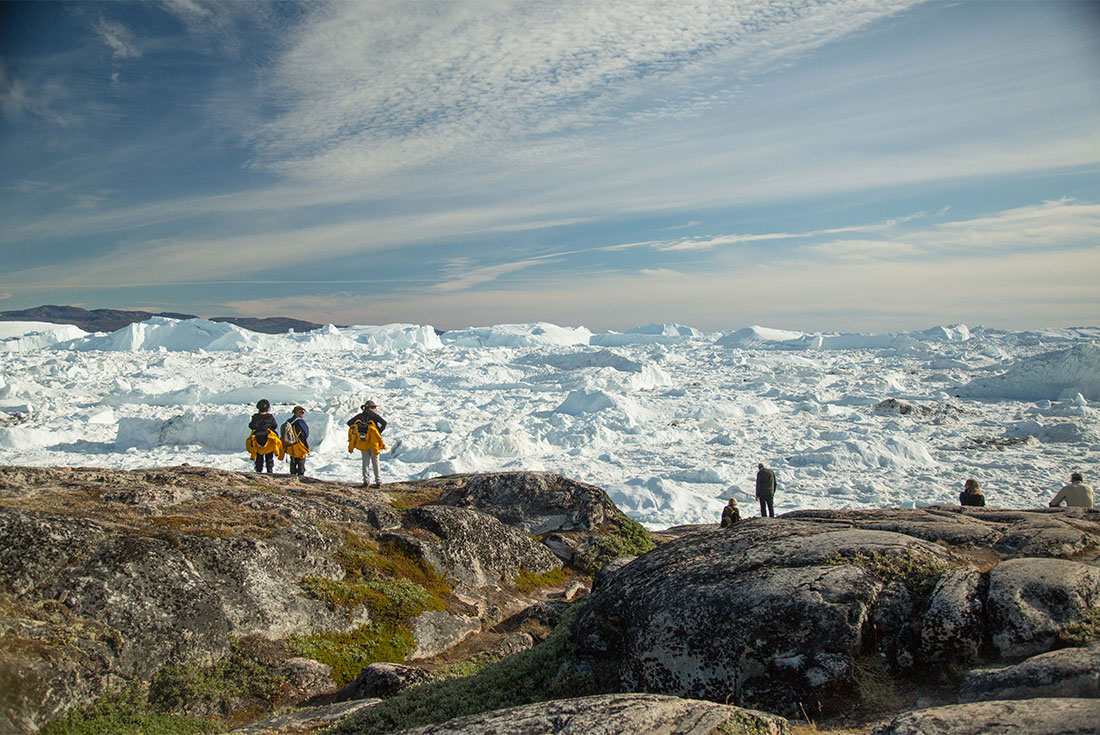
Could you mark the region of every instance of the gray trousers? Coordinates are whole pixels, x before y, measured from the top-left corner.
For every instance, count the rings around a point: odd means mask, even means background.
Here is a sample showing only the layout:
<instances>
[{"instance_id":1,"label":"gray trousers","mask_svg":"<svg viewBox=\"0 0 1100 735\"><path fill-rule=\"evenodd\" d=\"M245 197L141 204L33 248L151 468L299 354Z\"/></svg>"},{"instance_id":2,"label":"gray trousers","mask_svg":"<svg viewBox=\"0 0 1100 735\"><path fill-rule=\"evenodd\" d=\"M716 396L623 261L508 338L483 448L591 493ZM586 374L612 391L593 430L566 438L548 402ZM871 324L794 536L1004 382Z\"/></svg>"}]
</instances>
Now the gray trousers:
<instances>
[{"instance_id":1,"label":"gray trousers","mask_svg":"<svg viewBox=\"0 0 1100 735\"><path fill-rule=\"evenodd\" d=\"M361 450L362 458L362 475L364 484L369 483L368 474L368 463L373 466L373 470L376 484L380 484L379 464L378 455L371 451L365 449Z\"/></svg>"}]
</instances>

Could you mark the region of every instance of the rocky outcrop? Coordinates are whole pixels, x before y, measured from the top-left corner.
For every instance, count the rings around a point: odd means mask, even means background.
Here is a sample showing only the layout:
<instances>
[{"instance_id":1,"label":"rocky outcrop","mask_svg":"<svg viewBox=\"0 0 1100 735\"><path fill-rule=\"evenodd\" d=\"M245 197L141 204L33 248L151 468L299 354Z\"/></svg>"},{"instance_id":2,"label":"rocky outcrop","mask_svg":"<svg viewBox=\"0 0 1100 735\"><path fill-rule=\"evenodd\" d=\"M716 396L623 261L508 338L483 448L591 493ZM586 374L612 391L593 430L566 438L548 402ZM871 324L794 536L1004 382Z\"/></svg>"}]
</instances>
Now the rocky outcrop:
<instances>
[{"instance_id":1,"label":"rocky outcrop","mask_svg":"<svg viewBox=\"0 0 1100 735\"><path fill-rule=\"evenodd\" d=\"M619 694L550 701L459 718L442 723L403 731L403 735L552 735L568 733L584 733L588 735L662 735L669 733L684 735L782 735L790 731L786 720L763 712L756 712L709 702L646 694Z\"/></svg>"},{"instance_id":2,"label":"rocky outcrop","mask_svg":"<svg viewBox=\"0 0 1100 735\"><path fill-rule=\"evenodd\" d=\"M986 511L978 515L937 507L923 510L800 512L773 519L749 519L730 529L692 531L600 578L573 626L571 642L577 668L593 678L600 691L646 691L702 698L793 715L799 703L821 702L823 713L835 712L857 700L860 680L869 666L900 676L937 678L987 657L1008 659L1049 650L1075 625L1085 625L1100 606L1096 585L1100 568L1092 564L1100 537L1100 514ZM1041 543L1054 527L1084 540L1071 546ZM1012 559L997 563L1004 537L1031 540L1013 544ZM1074 556L1078 559L1019 557L1023 551Z\"/></svg>"},{"instance_id":3,"label":"rocky outcrop","mask_svg":"<svg viewBox=\"0 0 1100 735\"><path fill-rule=\"evenodd\" d=\"M381 699L356 699L296 711L276 717L255 722L230 731L229 735L300 735L319 732L336 723L343 721L357 712L375 705Z\"/></svg>"},{"instance_id":4,"label":"rocky outcrop","mask_svg":"<svg viewBox=\"0 0 1100 735\"><path fill-rule=\"evenodd\" d=\"M475 508L392 505L387 493L367 493L351 485L185 467L127 472L92 469L2 468L0 482L0 731L28 732L66 709L131 681L148 682L168 665L208 666L227 658L241 639L268 641L273 652L262 665L284 682L284 696L316 694L322 673L304 661L283 666L301 650L325 649L326 643L303 645L301 637L355 635L370 624L407 625L415 657L432 656L533 602L512 585L520 569L540 575L563 564L545 545ZM427 591L423 575L432 571L448 580ZM432 500L419 487L411 500Z\"/></svg>"},{"instance_id":5,"label":"rocky outcrop","mask_svg":"<svg viewBox=\"0 0 1100 735\"><path fill-rule=\"evenodd\" d=\"M960 689L960 699L965 702L986 700L1029 699L1040 697L1063 697L1100 699L1100 642L1087 647L1068 648L1037 655L1018 664L997 668L976 669L968 672Z\"/></svg>"},{"instance_id":6,"label":"rocky outcrop","mask_svg":"<svg viewBox=\"0 0 1100 735\"><path fill-rule=\"evenodd\" d=\"M1083 735L1097 732L1097 724L1100 720L1100 699L1034 699L1014 701L995 701L937 707L902 714L888 724L874 728L873 735L1018 735L1023 732L1032 735Z\"/></svg>"},{"instance_id":7,"label":"rocky outcrop","mask_svg":"<svg viewBox=\"0 0 1100 735\"><path fill-rule=\"evenodd\" d=\"M450 506L476 508L492 515L508 525L521 529L526 533L538 535L556 531L595 530L621 513L603 490L595 486L550 473L538 472L504 472L475 475L457 475L449 477L439 502Z\"/></svg>"},{"instance_id":8,"label":"rocky outcrop","mask_svg":"<svg viewBox=\"0 0 1100 735\"><path fill-rule=\"evenodd\" d=\"M334 702L362 699L381 698L392 696L403 689L431 680L432 675L422 668L393 663L375 663L364 668L357 678L340 689L329 699Z\"/></svg>"}]
</instances>

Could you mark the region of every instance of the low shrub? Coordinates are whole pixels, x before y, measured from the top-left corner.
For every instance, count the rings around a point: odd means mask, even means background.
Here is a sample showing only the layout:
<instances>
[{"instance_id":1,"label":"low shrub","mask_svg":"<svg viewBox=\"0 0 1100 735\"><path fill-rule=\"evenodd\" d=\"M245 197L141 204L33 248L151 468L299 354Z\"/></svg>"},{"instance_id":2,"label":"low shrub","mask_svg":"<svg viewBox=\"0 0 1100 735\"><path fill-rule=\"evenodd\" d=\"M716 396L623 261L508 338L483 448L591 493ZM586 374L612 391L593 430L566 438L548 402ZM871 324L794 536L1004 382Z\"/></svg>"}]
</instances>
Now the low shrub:
<instances>
[{"instance_id":1,"label":"low shrub","mask_svg":"<svg viewBox=\"0 0 1100 735\"><path fill-rule=\"evenodd\" d=\"M43 735L173 735L194 735L222 732L223 728L216 722L190 717L159 712L150 706L141 688L135 684L121 691L109 691L90 704L72 709L65 715L46 724L38 731Z\"/></svg>"},{"instance_id":2,"label":"low shrub","mask_svg":"<svg viewBox=\"0 0 1100 735\"><path fill-rule=\"evenodd\" d=\"M626 556L636 556L654 549L656 545L652 537L640 523L622 515L613 518L604 529L604 535L575 560L575 564L587 573L593 574L601 569L605 564L614 559Z\"/></svg>"},{"instance_id":3,"label":"low shrub","mask_svg":"<svg viewBox=\"0 0 1100 735\"><path fill-rule=\"evenodd\" d=\"M287 639L288 647L297 655L316 660L331 667L331 674L334 681L341 685L351 681L369 664L379 662L402 662L414 646L413 634L407 627L386 623L371 623L347 632L324 632L293 636Z\"/></svg>"},{"instance_id":4,"label":"low shrub","mask_svg":"<svg viewBox=\"0 0 1100 735\"><path fill-rule=\"evenodd\" d=\"M565 581L567 574L564 568L559 567L548 572L537 574L521 567L513 582L520 593L527 594L537 589L548 586L559 585Z\"/></svg>"}]
</instances>

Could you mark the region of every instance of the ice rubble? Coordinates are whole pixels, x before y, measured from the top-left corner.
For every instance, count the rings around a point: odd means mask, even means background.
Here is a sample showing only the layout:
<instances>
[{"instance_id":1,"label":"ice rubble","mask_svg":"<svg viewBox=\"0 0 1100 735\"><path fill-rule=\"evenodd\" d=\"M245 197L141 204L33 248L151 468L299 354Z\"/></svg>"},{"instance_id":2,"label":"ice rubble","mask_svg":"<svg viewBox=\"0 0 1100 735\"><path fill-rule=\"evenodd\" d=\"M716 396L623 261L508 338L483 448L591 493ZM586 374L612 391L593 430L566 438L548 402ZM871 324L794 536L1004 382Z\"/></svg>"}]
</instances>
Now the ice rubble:
<instances>
[{"instance_id":1,"label":"ice rubble","mask_svg":"<svg viewBox=\"0 0 1100 735\"><path fill-rule=\"evenodd\" d=\"M954 503L962 478L976 475L990 491L991 505L1043 504L1070 467L1089 469L1100 457L1100 441L1095 430L1100 331L1087 329L1011 332L958 325L882 335L818 334L754 327L708 335L678 324L657 324L617 333L539 323L478 327L443 333L422 325L353 326L279 335L256 334L227 323L157 318L108 334L90 335L62 325L0 323L0 449L5 463L132 467L185 462L243 470L250 467L242 447L255 400L266 397L281 422L295 403L304 404L313 435L309 474L326 479L356 480L360 464L346 452L344 422L366 397L374 397L391 423L383 471L386 480L473 471L536 469L558 472L600 485L632 516L653 527L713 521L730 495L753 507L752 478L758 460L777 468L780 479L778 509ZM874 410L886 398L918 407L905 414ZM1039 443L982 441L996 438L1035 437ZM1002 372L950 389L981 373Z\"/></svg>"}]
</instances>

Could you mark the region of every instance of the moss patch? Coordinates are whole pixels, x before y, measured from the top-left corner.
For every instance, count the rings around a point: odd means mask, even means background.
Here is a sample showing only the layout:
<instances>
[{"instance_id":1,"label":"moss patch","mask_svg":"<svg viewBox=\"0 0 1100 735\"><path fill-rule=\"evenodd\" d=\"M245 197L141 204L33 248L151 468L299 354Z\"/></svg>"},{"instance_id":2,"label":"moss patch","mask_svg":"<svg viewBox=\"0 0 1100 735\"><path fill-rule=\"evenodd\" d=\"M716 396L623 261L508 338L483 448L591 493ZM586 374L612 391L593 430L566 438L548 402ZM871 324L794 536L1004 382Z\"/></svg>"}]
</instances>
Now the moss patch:
<instances>
[{"instance_id":1,"label":"moss patch","mask_svg":"<svg viewBox=\"0 0 1100 735\"><path fill-rule=\"evenodd\" d=\"M333 732L348 735L372 735L441 722L457 717L503 708L564 697L574 697L594 693L594 686L568 666L566 652L569 628L576 614L576 609L570 611L548 639L539 645L488 665L472 676L428 683L407 690L342 722Z\"/></svg>"},{"instance_id":2,"label":"moss patch","mask_svg":"<svg viewBox=\"0 0 1100 735\"><path fill-rule=\"evenodd\" d=\"M513 582L520 593L527 594L543 587L559 585L565 581L567 574L565 569L560 567L545 573L539 574L520 568Z\"/></svg>"},{"instance_id":3,"label":"moss patch","mask_svg":"<svg viewBox=\"0 0 1100 735\"><path fill-rule=\"evenodd\" d=\"M136 684L120 692L109 692L88 705L70 710L67 714L46 724L39 732L43 735L165 735L193 735L222 732L223 728L215 722L189 717L158 712L149 705L142 690Z\"/></svg>"},{"instance_id":4,"label":"moss patch","mask_svg":"<svg viewBox=\"0 0 1100 735\"><path fill-rule=\"evenodd\" d=\"M1069 624L1059 635L1059 641L1066 646L1085 646L1100 639L1100 608L1095 607L1090 610L1085 620Z\"/></svg>"},{"instance_id":5,"label":"moss patch","mask_svg":"<svg viewBox=\"0 0 1100 735\"><path fill-rule=\"evenodd\" d=\"M385 623L371 623L347 632L325 632L289 637L286 643L296 655L313 659L330 666L333 680L338 684L342 685L352 680L369 664L379 662L401 662L414 648L413 636L408 627Z\"/></svg>"},{"instance_id":6,"label":"moss patch","mask_svg":"<svg viewBox=\"0 0 1100 735\"><path fill-rule=\"evenodd\" d=\"M613 518L603 530L604 534L599 541L579 556L575 563L584 571L591 574L595 573L611 560L622 557L639 555L654 549L656 545L654 539L642 525L624 515Z\"/></svg>"},{"instance_id":7,"label":"moss patch","mask_svg":"<svg viewBox=\"0 0 1100 735\"><path fill-rule=\"evenodd\" d=\"M900 580L913 594L924 600L930 596L941 574L957 565L929 556L893 556L876 552L869 554L860 552L852 555L837 554L826 562L832 565L853 565L861 567L884 580Z\"/></svg>"}]
</instances>

